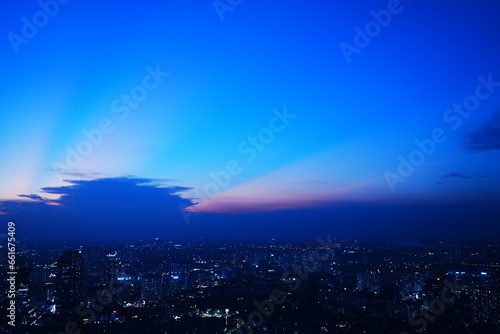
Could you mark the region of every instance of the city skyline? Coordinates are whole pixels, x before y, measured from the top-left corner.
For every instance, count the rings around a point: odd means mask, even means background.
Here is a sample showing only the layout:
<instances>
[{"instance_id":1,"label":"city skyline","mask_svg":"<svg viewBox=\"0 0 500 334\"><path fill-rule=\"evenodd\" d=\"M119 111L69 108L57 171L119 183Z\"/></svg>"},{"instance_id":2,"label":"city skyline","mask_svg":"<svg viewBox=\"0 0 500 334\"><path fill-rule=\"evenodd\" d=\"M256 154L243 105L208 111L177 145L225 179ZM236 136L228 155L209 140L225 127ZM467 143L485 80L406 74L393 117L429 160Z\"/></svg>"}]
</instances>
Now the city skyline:
<instances>
[{"instance_id":1,"label":"city skyline","mask_svg":"<svg viewBox=\"0 0 500 334\"><path fill-rule=\"evenodd\" d=\"M317 1L311 4L296 0L280 4L257 1L178 1L161 3L95 4L70 1L45 0L11 4L0 16L3 38L0 67L6 79L1 94L4 107L0 117L0 221L16 221L19 238L58 239L127 238L140 234L148 237L223 236L273 237L330 234L345 237L405 239L432 236L439 238L489 237L500 233L500 84L499 4L494 1L385 1L337 2Z\"/></svg>"},{"instance_id":2,"label":"city skyline","mask_svg":"<svg viewBox=\"0 0 500 334\"><path fill-rule=\"evenodd\" d=\"M362 334L500 334L500 2L496 0L334 0L290 0L274 2L259 0L192 0L99 2L68 0L6 1L0 13L0 71L2 75L0 131L0 332L10 334L136 334Z\"/></svg>"},{"instance_id":3,"label":"city skyline","mask_svg":"<svg viewBox=\"0 0 500 334\"><path fill-rule=\"evenodd\" d=\"M401 334L418 333L496 333L499 325L499 240L412 243L384 242L363 242L322 236L315 239L292 241L277 240L238 242L218 241L140 240L95 244L44 242L20 242L17 254L17 329L37 333L73 333L77 332L136 333L148 331L152 333L262 333L291 331L302 334L329 332L347 334L388 332ZM0 323L0 329L9 333L9 328ZM5 280L1 280L0 287L5 288Z\"/></svg>"}]
</instances>

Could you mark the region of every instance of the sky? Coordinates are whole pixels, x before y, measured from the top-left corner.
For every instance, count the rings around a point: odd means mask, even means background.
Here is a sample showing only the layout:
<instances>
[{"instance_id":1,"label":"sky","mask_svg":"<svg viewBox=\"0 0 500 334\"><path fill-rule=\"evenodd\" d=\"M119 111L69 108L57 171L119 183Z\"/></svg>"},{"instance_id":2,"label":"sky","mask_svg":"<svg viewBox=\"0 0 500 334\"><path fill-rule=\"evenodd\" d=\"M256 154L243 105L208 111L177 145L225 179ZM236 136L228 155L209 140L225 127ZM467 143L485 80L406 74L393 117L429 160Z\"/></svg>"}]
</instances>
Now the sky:
<instances>
[{"instance_id":1,"label":"sky","mask_svg":"<svg viewBox=\"0 0 500 334\"><path fill-rule=\"evenodd\" d=\"M72 0L10 1L0 13L1 100L3 107L0 116L0 221L16 220L20 238L96 238L146 236L249 236L256 238L331 234L340 236L389 238L499 236L500 226L500 26L498 1L439 1L419 0L363 1L289 0L275 3L259 0L185 0L107 3Z\"/></svg>"}]
</instances>

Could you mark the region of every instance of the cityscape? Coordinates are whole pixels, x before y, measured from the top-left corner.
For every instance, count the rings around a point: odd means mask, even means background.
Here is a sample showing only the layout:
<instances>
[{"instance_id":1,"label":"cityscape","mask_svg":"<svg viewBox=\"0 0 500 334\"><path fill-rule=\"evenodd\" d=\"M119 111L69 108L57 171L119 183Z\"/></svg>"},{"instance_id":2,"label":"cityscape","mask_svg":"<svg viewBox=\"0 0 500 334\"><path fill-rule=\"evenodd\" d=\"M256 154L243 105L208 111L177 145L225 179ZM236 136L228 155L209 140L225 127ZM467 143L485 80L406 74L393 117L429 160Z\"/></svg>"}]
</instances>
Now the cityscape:
<instances>
[{"instance_id":1,"label":"cityscape","mask_svg":"<svg viewBox=\"0 0 500 334\"><path fill-rule=\"evenodd\" d=\"M3 324L2 333L249 333L472 333L500 333L500 240L428 241L374 241L340 240L325 235L314 240L286 240L272 239L265 242L206 240L189 241L185 240L172 241L156 238L105 244L47 242L19 243L16 270L15 301L17 325L14 331ZM8 317L6 293L2 297L2 318ZM9 290L6 270L2 270L2 290ZM4 253L0 265L7 269Z\"/></svg>"},{"instance_id":2,"label":"cityscape","mask_svg":"<svg viewBox=\"0 0 500 334\"><path fill-rule=\"evenodd\" d=\"M0 102L0 334L500 334L500 0L183 0L145 1L3 0L0 12Z\"/></svg>"}]
</instances>

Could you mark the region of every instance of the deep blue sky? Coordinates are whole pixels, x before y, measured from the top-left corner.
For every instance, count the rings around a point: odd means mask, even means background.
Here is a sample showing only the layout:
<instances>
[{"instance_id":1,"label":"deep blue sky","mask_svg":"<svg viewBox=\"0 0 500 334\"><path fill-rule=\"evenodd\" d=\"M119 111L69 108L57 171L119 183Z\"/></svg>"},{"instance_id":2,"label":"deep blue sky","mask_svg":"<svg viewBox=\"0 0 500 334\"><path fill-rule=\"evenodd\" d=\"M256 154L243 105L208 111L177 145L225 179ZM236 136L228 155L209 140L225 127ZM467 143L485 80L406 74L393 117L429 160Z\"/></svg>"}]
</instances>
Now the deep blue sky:
<instances>
[{"instance_id":1,"label":"deep blue sky","mask_svg":"<svg viewBox=\"0 0 500 334\"><path fill-rule=\"evenodd\" d=\"M410 235L461 236L498 236L500 189L500 6L498 1L319 1L195 1L191 0L106 3L73 0L66 3L26 1L10 1L0 13L0 46L2 79L0 126L0 218L3 223L16 218L20 233L29 238L97 237L95 231L120 231L122 237L135 234L160 235L243 235L262 236L335 234L403 238Z\"/></svg>"}]
</instances>

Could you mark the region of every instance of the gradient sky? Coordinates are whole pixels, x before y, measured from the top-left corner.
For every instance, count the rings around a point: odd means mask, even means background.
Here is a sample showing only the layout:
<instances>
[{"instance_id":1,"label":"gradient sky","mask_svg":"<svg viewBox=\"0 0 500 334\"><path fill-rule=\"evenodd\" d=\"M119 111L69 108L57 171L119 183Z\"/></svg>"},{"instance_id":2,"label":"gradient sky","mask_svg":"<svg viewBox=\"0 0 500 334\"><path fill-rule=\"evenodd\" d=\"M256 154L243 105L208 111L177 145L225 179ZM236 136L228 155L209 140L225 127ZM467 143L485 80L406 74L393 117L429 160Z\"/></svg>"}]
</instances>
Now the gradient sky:
<instances>
[{"instance_id":1,"label":"gradient sky","mask_svg":"<svg viewBox=\"0 0 500 334\"><path fill-rule=\"evenodd\" d=\"M497 0L473 1L296 1L193 1L189 0L106 3L73 0L63 3L10 0L0 14L2 88L0 122L0 216L3 222L13 219L24 222L27 236L62 226L72 226L103 218L101 223L134 227L141 218L150 221L152 234L161 234L177 223L187 234L203 225L209 229L221 225L238 230L238 222L258 220L277 234L293 215L298 234L313 217L319 231L343 230L348 226L383 232L398 227L395 237L407 237L415 224L438 220L447 226L459 220L465 236L480 226L485 235L498 234L500 185L500 5ZM401 159L419 162L413 167L401 166ZM471 111L455 112L457 106L465 103ZM73 205L83 198L98 205ZM427 155L414 141L426 142ZM437 130L439 142L428 143ZM85 133L94 133L94 143L89 142ZM133 206L136 213L118 209ZM83 150L77 157L69 152ZM376 16L385 23L373 23Z\"/></svg>"}]
</instances>

